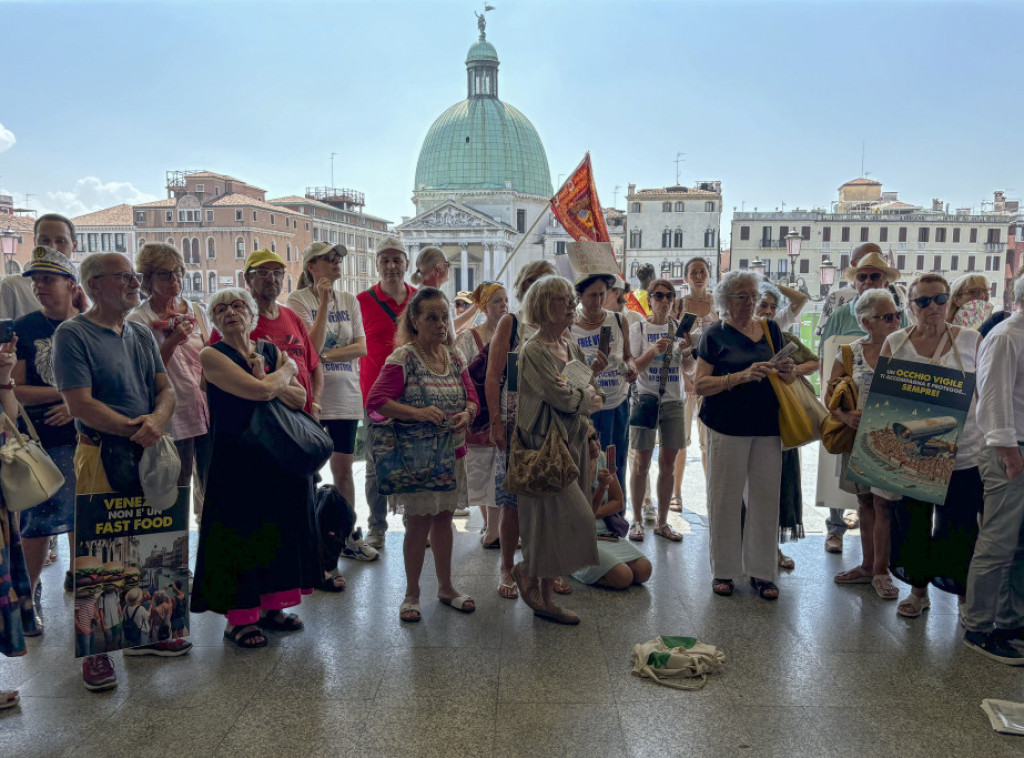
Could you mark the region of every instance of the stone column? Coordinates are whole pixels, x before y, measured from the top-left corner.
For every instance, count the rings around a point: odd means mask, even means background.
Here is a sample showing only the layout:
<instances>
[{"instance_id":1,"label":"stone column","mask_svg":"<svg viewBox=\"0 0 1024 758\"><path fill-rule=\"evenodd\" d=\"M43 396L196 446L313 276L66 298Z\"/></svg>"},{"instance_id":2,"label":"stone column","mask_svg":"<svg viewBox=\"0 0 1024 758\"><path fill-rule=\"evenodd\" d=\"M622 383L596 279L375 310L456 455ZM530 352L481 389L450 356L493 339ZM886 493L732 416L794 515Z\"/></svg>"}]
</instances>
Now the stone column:
<instances>
[{"instance_id":1,"label":"stone column","mask_svg":"<svg viewBox=\"0 0 1024 758\"><path fill-rule=\"evenodd\" d=\"M483 243L483 279L488 281L492 279L494 274L493 263L493 243Z\"/></svg>"},{"instance_id":2,"label":"stone column","mask_svg":"<svg viewBox=\"0 0 1024 758\"><path fill-rule=\"evenodd\" d=\"M468 243L460 243L460 263L461 277L460 288L464 290L469 289L469 273L468 250Z\"/></svg>"}]
</instances>

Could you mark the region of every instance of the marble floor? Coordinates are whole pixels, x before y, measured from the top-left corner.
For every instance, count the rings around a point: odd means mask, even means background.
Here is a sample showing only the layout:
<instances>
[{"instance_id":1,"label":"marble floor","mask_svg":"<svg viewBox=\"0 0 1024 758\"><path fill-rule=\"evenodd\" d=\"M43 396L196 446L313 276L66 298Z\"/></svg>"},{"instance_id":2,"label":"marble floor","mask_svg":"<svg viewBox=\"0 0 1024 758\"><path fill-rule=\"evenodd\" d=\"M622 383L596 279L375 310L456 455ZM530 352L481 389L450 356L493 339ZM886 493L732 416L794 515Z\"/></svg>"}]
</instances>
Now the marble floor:
<instances>
[{"instance_id":1,"label":"marble floor","mask_svg":"<svg viewBox=\"0 0 1024 758\"><path fill-rule=\"evenodd\" d=\"M954 598L932 591L933 608L918 620L903 620L867 586L837 588L831 576L860 557L857 540L847 536L845 556L825 555L821 533L785 546L798 566L780 579L781 600L768 604L744 584L731 599L711 595L706 518L691 509L671 522L686 533L682 545L649 536L642 547L655 565L650 585L618 593L578 585L565 603L584 619L575 629L537 620L523 603L497 597L498 555L478 545L479 514L456 520L455 583L477 600L478 612L465 616L430 600L437 590L430 557L425 568L422 623L406 626L397 620L404 584L400 519L393 518L387 546L376 564L342 562L349 588L339 595L316 593L297 609L307 626L301 633L273 634L269 648L243 652L223 642L223 620L208 613L192 617L193 653L180 659L114 657L120 686L102 695L85 691L71 648L71 599L61 591L61 566L44 570L45 636L30 641L26 657L0 660L0 688L20 689L21 707L0 713L0 756L167 758L171 756L603 756L839 756L1004 757L1024 755L1024 739L994 735L979 705L984 696L1024 701L1024 672L989 661L961 646ZM676 691L630 676L631 646L666 633L696 636L725 650L727 663L699 692Z\"/></svg>"}]
</instances>

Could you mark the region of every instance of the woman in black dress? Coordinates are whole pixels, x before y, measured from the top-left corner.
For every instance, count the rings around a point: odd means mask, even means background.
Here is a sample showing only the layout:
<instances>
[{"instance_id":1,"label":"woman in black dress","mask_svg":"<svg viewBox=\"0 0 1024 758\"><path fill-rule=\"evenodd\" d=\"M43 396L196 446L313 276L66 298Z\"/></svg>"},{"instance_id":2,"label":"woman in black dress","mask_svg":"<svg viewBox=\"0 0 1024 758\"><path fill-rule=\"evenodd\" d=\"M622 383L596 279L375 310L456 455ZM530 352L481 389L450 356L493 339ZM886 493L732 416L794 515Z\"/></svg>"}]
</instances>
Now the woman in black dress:
<instances>
[{"instance_id":1,"label":"woman in black dress","mask_svg":"<svg viewBox=\"0 0 1024 758\"><path fill-rule=\"evenodd\" d=\"M228 288L212 296L209 308L212 319L223 340L201 352L200 357L206 379L214 450L205 495L191 605L192 612L213 611L227 615L225 638L242 648L264 647L268 642L262 630L298 631L303 626L298 617L282 610L300 604L302 595L311 593L320 576L309 511L310 480L285 470L261 449L245 443L242 438L257 404L278 398L291 408L302 408L306 399L293 362L270 343L252 341L249 336L259 313L248 291Z\"/></svg>"}]
</instances>

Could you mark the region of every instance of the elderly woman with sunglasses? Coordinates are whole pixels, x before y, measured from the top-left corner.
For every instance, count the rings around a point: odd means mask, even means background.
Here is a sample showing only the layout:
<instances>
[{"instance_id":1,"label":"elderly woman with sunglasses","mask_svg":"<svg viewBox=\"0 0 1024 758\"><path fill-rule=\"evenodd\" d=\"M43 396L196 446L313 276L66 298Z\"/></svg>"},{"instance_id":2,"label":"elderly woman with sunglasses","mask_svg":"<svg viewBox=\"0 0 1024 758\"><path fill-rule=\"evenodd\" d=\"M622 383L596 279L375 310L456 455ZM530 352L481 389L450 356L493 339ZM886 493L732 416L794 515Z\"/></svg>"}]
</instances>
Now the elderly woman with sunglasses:
<instances>
[{"instance_id":1,"label":"elderly woman with sunglasses","mask_svg":"<svg viewBox=\"0 0 1024 758\"><path fill-rule=\"evenodd\" d=\"M146 243L136 255L136 267L142 278L141 292L149 296L127 318L152 328L177 400L169 431L174 438L181 462L181 469L178 486L188 486L191 479L193 485L193 512L201 518L205 482L212 452L207 397L201 386L202 372L199 355L207 341L210 329L202 309L192 305L181 297L186 274L183 256L172 245L161 243Z\"/></svg>"},{"instance_id":2,"label":"elderly woman with sunglasses","mask_svg":"<svg viewBox=\"0 0 1024 758\"><path fill-rule=\"evenodd\" d=\"M930 606L928 591L929 582L944 591L957 594L962 604L965 597L967 576L978 532L978 518L983 506L983 485L978 466L984 439L976 418L976 398L972 398L963 430L957 442L953 470L945 502L938 506L906 496L895 509L891 563L895 577L911 585L911 593L897 606L897 614L906 617L917 617ZM881 352L881 356L953 369L959 372L975 373L981 336L976 330L949 325L946 319L951 286L938 274L926 274L915 279L908 290L908 300L917 325L889 335Z\"/></svg>"},{"instance_id":3,"label":"elderly woman with sunglasses","mask_svg":"<svg viewBox=\"0 0 1024 758\"><path fill-rule=\"evenodd\" d=\"M692 345L689 333L676 340L677 323L669 315L676 293L672 283L664 279L656 279L649 284L648 295L651 313L647 321L634 324L630 331L631 348L638 374L636 382L638 400L631 418L630 443L636 455L630 481L634 517L629 536L632 541L643 541L644 533L641 505L655 445L660 443L658 476L655 488L657 499L657 524L652 533L675 543L683 539L667 522L674 475L674 462L679 451L685 448L683 372L693 366ZM653 427L634 424L641 418L638 410L645 402L657 406Z\"/></svg>"},{"instance_id":4,"label":"elderly woman with sunglasses","mask_svg":"<svg viewBox=\"0 0 1024 758\"><path fill-rule=\"evenodd\" d=\"M870 583L880 598L893 601L899 596L889 574L891 516L893 507L900 495L881 489L849 482L844 476L849 464L849 454L843 454L843 475L839 482L843 490L857 496L859 509L862 562L857 566L834 576L835 583L842 585ZM862 412L866 405L875 368L887 337L899 329L900 314L891 296L885 289L871 289L858 298L856 312L867 335L849 344L853 381L857 389L857 409L850 411L839 409L831 412L853 430L858 428ZM830 378L834 380L846 375L844 359L841 351L833 364ZM826 395L826 403L831 400L831 388Z\"/></svg>"},{"instance_id":5,"label":"elderly woman with sunglasses","mask_svg":"<svg viewBox=\"0 0 1024 758\"><path fill-rule=\"evenodd\" d=\"M792 358L769 362L785 341L776 322L755 318L760 276L743 271L731 271L723 277L715 292L719 312L725 319L706 328L700 340L694 390L705 398L699 416L709 430L707 484L713 593L725 596L733 594L735 579L745 574L762 599L775 600L780 594L774 582L778 570L777 541L782 462L778 399L767 377L773 372L788 384L797 379ZM742 516L744 497L747 511Z\"/></svg>"}]
</instances>

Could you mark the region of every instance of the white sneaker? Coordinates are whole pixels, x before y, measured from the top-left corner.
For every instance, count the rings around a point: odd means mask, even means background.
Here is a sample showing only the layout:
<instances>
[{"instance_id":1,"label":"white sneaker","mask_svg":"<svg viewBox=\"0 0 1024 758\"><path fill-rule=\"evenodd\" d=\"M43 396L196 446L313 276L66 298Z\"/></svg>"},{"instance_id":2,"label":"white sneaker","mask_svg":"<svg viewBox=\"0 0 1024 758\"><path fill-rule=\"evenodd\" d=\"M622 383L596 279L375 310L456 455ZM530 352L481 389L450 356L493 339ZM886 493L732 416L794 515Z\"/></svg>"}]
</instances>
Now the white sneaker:
<instances>
[{"instance_id":1,"label":"white sneaker","mask_svg":"<svg viewBox=\"0 0 1024 758\"><path fill-rule=\"evenodd\" d=\"M645 502L642 507L642 516L645 522L652 522L657 520L657 510L653 503Z\"/></svg>"},{"instance_id":2,"label":"white sneaker","mask_svg":"<svg viewBox=\"0 0 1024 758\"><path fill-rule=\"evenodd\" d=\"M470 514L470 507L457 507L453 513L453 517L468 517Z\"/></svg>"},{"instance_id":3,"label":"white sneaker","mask_svg":"<svg viewBox=\"0 0 1024 758\"><path fill-rule=\"evenodd\" d=\"M364 543L371 548L378 550L383 549L385 542L385 532L382 530L371 529Z\"/></svg>"},{"instance_id":4,"label":"white sneaker","mask_svg":"<svg viewBox=\"0 0 1024 758\"><path fill-rule=\"evenodd\" d=\"M364 540L358 537L349 537L341 553L342 557L365 562L370 562L375 560L379 557L379 553L373 548L366 544Z\"/></svg>"}]
</instances>

